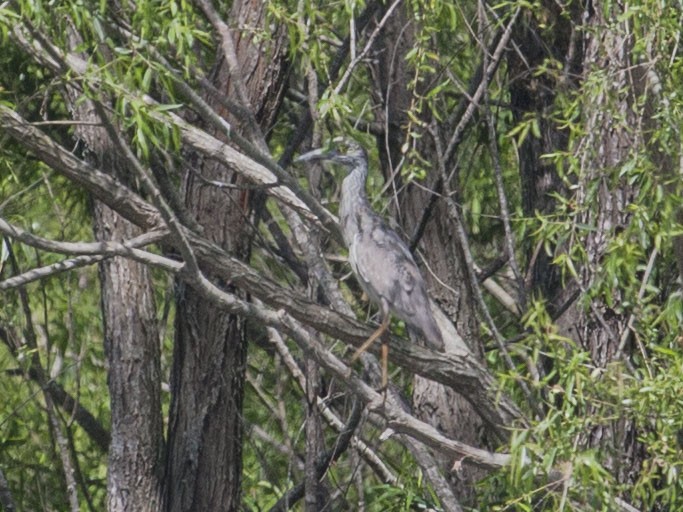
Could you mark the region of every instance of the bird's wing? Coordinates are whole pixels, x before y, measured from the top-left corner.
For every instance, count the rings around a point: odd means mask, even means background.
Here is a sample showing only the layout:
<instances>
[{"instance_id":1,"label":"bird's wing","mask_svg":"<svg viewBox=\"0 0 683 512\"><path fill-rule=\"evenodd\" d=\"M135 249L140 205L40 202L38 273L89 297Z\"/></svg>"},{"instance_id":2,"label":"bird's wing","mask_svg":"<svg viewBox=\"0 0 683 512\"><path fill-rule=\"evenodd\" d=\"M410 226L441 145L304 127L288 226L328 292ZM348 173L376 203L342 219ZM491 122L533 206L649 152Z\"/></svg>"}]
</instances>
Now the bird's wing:
<instances>
[{"instance_id":1,"label":"bird's wing","mask_svg":"<svg viewBox=\"0 0 683 512\"><path fill-rule=\"evenodd\" d=\"M378 217L373 215L366 218L363 228L358 230L350 247L350 260L362 286L371 299L385 310L386 305L399 318L406 322L408 327L421 333L427 345L439 351L443 348L442 336L433 316L424 280L412 256L403 240Z\"/></svg>"},{"instance_id":2,"label":"bird's wing","mask_svg":"<svg viewBox=\"0 0 683 512\"><path fill-rule=\"evenodd\" d=\"M388 301L395 313L404 320L410 322L410 318L422 304L423 295L425 295L423 279L412 256L403 240L378 217L373 217L373 221L357 234L351 249L354 268L370 298L377 302L384 298Z\"/></svg>"}]
</instances>

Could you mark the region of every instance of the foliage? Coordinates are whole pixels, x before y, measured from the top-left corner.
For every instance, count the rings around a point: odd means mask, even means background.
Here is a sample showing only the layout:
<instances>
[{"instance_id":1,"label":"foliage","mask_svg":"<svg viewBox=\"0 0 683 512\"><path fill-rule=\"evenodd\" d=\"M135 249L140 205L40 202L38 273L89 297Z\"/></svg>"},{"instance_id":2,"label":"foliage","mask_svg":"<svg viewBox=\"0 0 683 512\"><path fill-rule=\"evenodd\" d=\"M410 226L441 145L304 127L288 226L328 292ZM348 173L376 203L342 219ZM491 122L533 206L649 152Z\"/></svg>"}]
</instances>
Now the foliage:
<instances>
[{"instance_id":1,"label":"foliage","mask_svg":"<svg viewBox=\"0 0 683 512\"><path fill-rule=\"evenodd\" d=\"M510 368L490 326L482 317L479 335L501 395L511 396L531 421L529 428L515 426L511 441L499 448L510 455L511 464L478 482L471 510L616 510L623 499L645 511L682 509L683 359L680 329L683 305L676 266L676 243L681 235L680 124L683 99L679 8L660 2L638 0L622 13L610 1L599 7L602 23L574 27L577 37L621 36L629 40L633 64L649 61L659 86L637 95L627 85L615 88L621 69L586 66L581 77L570 76L562 60L547 58L530 70L529 84L554 86L552 107L542 111L515 112L509 89L517 78L502 63L488 89L488 102L463 134L454 160L435 162L437 133L450 135L461 120L451 117L471 92L467 89L484 52L479 36L492 44L519 7L524 26L535 26L550 47L559 23L577 23L567 9L558 15L548 2L498 2L477 7L461 1L405 1L415 45L399 57L411 71L398 167L402 185L433 186L439 164L449 174L474 257L484 267L506 252L504 222L510 222L515 253L527 280L537 259L547 257L564 290L576 290L575 327L562 319L556 299L532 290L519 319L490 295L484 299L513 359ZM8 2L0 10L3 51L0 57L0 101L33 121L68 119L64 83L77 79L86 99L116 98L110 107L140 160L152 166L158 157L182 163L182 133L170 114L194 115L180 84L187 83L196 89L217 59L213 30L196 5L185 1L120 3L125 23L111 23L120 15L106 2ZM34 354L53 380L69 392L106 427L110 422L96 267L86 266L25 285L26 301L18 290L3 291L0 301L0 431L0 464L20 510L62 510L68 507L60 460L40 386L28 376ZM339 48L369 2L294 2L280 0L268 3L270 21L287 26L292 89L268 141L274 154L283 153L295 131L292 120L303 108L292 97L309 93L317 111L316 135L326 139L344 132L375 148L378 112L383 108L369 61L376 57L376 48L359 60L349 76L332 71ZM284 362L255 334L249 356L244 414L243 503L246 510L267 510L302 478L301 454L305 453L306 397ZM0 147L0 216L9 223L52 240L92 240L89 193L27 154L20 144L3 138ZM362 436L398 479L387 484L355 455L339 459L325 473L326 490L339 508L365 498L369 510L413 510L439 502L434 490L399 441L379 442L383 425L366 420ZM20 14L61 50L76 33L80 34L79 50L89 58L82 77L54 76L31 58L11 34ZM63 409L59 416L77 460L83 508L105 510L107 457ZM527 145L543 146L550 130L561 134L567 144L544 153L539 164L557 177L552 211L526 211L519 156ZM6 236L0 253L1 279L63 260L62 255L36 250ZM163 379L172 365L173 284L165 273L155 270L154 280L159 322L163 327ZM292 289L296 276L273 249L269 233L259 225L260 244L249 262L252 268ZM605 162L605 140L616 132L629 142L615 161ZM599 331L612 343L606 365L587 338ZM374 170L368 189L376 206L383 205L383 177ZM47 124L44 131L68 147L73 127ZM327 401L345 412L339 384L329 376ZM499 167L511 218L502 218L495 168ZM290 239L293 228L271 204L268 211ZM408 376L396 372L392 378L407 394L412 387ZM634 451L637 467L625 467L624 446ZM325 446L333 445L340 433L324 428ZM351 57L362 52L371 29L364 31ZM370 153L373 169L381 167L382 149ZM307 355L288 339L290 352L302 361ZM334 275L341 278L349 269L332 261ZM494 275L512 291L509 274ZM341 288L348 298L357 290L346 282ZM486 128L487 119L495 125L495 141ZM458 292L469 298L470 282ZM166 417L170 396L163 396Z\"/></svg>"}]
</instances>

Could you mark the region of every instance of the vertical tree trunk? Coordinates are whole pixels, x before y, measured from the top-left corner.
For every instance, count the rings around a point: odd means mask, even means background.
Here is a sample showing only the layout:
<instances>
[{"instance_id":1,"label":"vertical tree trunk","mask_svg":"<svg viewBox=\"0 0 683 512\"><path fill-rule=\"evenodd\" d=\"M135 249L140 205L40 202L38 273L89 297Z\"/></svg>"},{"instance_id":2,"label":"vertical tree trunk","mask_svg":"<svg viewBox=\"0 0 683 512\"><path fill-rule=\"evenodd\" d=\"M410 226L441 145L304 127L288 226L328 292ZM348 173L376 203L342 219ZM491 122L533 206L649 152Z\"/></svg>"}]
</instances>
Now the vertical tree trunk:
<instances>
[{"instance_id":1,"label":"vertical tree trunk","mask_svg":"<svg viewBox=\"0 0 683 512\"><path fill-rule=\"evenodd\" d=\"M604 172L620 168L632 155L633 149L643 140L631 128L640 124L638 102L642 82L633 76L638 67L631 59L631 42L628 28L618 20L620 7L608 13L596 8L589 21L590 25L599 28L598 32L588 31L585 50L584 69L586 73L601 69L609 76L610 89L597 94L584 94L585 138L577 145L580 161L584 162L581 169L582 179L577 190L577 203L581 205L596 204L583 210L576 222L593 228L580 243L585 247L586 261L579 271L578 281L582 290L589 290L600 277L602 263L607 253L609 244L615 235L627 227L632 215L627 207L637 194L637 190L625 179L616 180L603 178ZM624 298L618 288L610 292L614 307L609 305L602 294L596 294L589 308L577 303L557 322L561 329L584 347L590 353L592 365L604 369L609 364L620 360L620 339L626 328L627 313L617 311ZM623 417L611 422L589 423L584 442L586 446L600 448L605 465L620 484L630 484L638 477L645 454L643 445L639 442L635 421ZM589 186L590 182L599 184L596 196L592 195Z\"/></svg>"},{"instance_id":2,"label":"vertical tree trunk","mask_svg":"<svg viewBox=\"0 0 683 512\"><path fill-rule=\"evenodd\" d=\"M398 207L391 208L397 212L405 239L410 239L416 232L426 209L433 207L416 249L424 256L426 265L420 265L429 287L429 294L447 314L456 327L461 337L471 343L470 350L480 358L483 353L476 339L476 322L464 267L460 264L463 260L443 200L431 205L432 194L421 187L411 185L399 196ZM378 124L389 129L378 140L384 176L388 179L393 176L402 157L401 150L409 123L407 112L412 107L413 95L408 86L414 73L404 56L415 46L414 40L416 27L404 5L389 20L380 37L376 72L377 82L376 90L382 92L378 101L384 108L376 110ZM413 391L413 404L416 415L453 438L472 445L481 445L482 421L469 402L452 390L432 381L416 375ZM474 496L474 483L485 474L469 467L457 474L451 470L455 461L435 454L443 472L447 475L455 493L462 501ZM429 136L424 136L419 142L418 152L425 158L432 161L433 165L423 184L429 186L435 183L439 176L435 147L430 142ZM400 188L400 174L396 179L396 191ZM429 123L428 114L423 114L425 123ZM421 262L421 258L416 253L416 261ZM450 342L445 340L447 351Z\"/></svg>"},{"instance_id":3,"label":"vertical tree trunk","mask_svg":"<svg viewBox=\"0 0 683 512\"><path fill-rule=\"evenodd\" d=\"M621 336L626 327L626 315L609 306L602 295L589 292L602 271L601 266L611 239L629 224L630 216L626 208L637 192L624 180L607 179L607 173L623 164L629 158L636 143L631 128L639 124L636 107L640 81L631 74L638 69L630 59L628 30L617 21L619 14L613 11L604 18L602 9L579 11L577 5L571 8L569 24L558 3L544 2L544 29L534 21L520 25L515 39L524 59L511 50L509 58L511 75L519 78L511 85L511 100L517 121L532 113L541 127L541 138L528 137L520 147L521 177L525 215L551 214L557 206L549 194L559 193L575 201L580 212L574 221L577 225L590 226L590 230L580 230L572 243L581 244L585 259L578 267L578 278L561 281L552 257L528 247L534 265L532 283L547 299L552 312L559 309L563 312L556 322L561 334L575 341L590 354L592 364L603 369L620 358L618 353ZM564 86L591 86L580 80L601 69L609 78L599 92L588 90L583 92L583 131L586 135L573 146L575 160L582 162L573 193L562 186L552 161L541 159L542 155L568 150L568 136L557 128L552 116L557 91ZM632 482L639 472L644 455L633 420L621 418L610 422L589 423L580 446L598 448L606 465L620 484ZM535 74L534 70L550 57L565 64L562 77L568 82L557 81L551 74ZM591 298L590 307L573 299L579 291ZM617 287L610 298L617 305L623 300ZM569 251L570 247L555 247L556 254ZM596 193L590 190L590 183L599 183ZM588 24L588 30L577 31L582 22ZM547 43L539 46L540 39Z\"/></svg>"},{"instance_id":4,"label":"vertical tree trunk","mask_svg":"<svg viewBox=\"0 0 683 512\"><path fill-rule=\"evenodd\" d=\"M161 450L163 445L160 394L160 345L151 277L146 266L122 257L116 257L100 262L99 270L104 328L104 339L108 365L108 380L111 408L111 438L107 479L108 507L109 512L130 511L160 511ZM76 128L76 135L85 144L89 158L97 161L99 168L124 181L127 174L105 129L98 125L100 121L90 101L80 101L78 90L70 90L69 95L76 120L86 122ZM93 226L96 239L102 241L123 241L141 234L140 230L102 203L95 201L93 208Z\"/></svg>"},{"instance_id":5,"label":"vertical tree trunk","mask_svg":"<svg viewBox=\"0 0 683 512\"><path fill-rule=\"evenodd\" d=\"M109 368L108 380L111 405L111 442L109 450L108 493L108 508L109 512L128 511L159 511L161 506L160 492L162 429L160 394L161 377L159 368L160 350L152 286L148 268L129 259L118 257L100 263L100 274L106 351ZM98 240L125 240L140 234L139 230L103 204L97 203L94 208L95 235Z\"/></svg>"},{"instance_id":6,"label":"vertical tree trunk","mask_svg":"<svg viewBox=\"0 0 683 512\"><path fill-rule=\"evenodd\" d=\"M104 340L108 366L108 381L111 409L111 435L107 479L107 502L109 512L137 511L156 512L161 508L161 489L163 432L160 397L161 384L160 367L160 344L151 276L146 266L123 257L116 257L100 262L99 270L104 329ZM130 174L102 123L91 100L82 100L79 88L67 87L67 95L75 120L83 122L75 127L75 135L85 146L86 159L91 160L97 167L124 182L128 182ZM123 241L141 234L141 230L102 203L95 201L93 207L93 227L96 240L103 241ZM73 28L69 35L72 48L77 48L82 41Z\"/></svg>"},{"instance_id":7,"label":"vertical tree trunk","mask_svg":"<svg viewBox=\"0 0 683 512\"><path fill-rule=\"evenodd\" d=\"M513 39L519 50L509 49L508 56L509 75L516 78L510 82L511 111L516 123L527 122L533 119L538 124L540 137L528 135L519 146L520 175L522 207L525 216L532 217L538 213L550 214L556 206L552 194L565 192L553 162L541 156L567 149L568 133L558 128L552 116L557 94L567 89L581 72L583 49L581 40L575 32L581 13L576 5L572 6L571 23L567 23L566 14L554 1L543 1L543 12L548 14L541 24L532 15L515 25ZM532 265L526 284L532 290L541 292L553 309L560 307L570 294L563 292L559 274L552 263L552 257L535 246L526 246L525 250ZM562 83L550 74L539 74L534 72L549 59L564 63L567 68L562 71L568 82ZM547 27L544 34L542 24Z\"/></svg>"},{"instance_id":8,"label":"vertical tree trunk","mask_svg":"<svg viewBox=\"0 0 683 512\"><path fill-rule=\"evenodd\" d=\"M246 356L245 321L208 304L192 290L181 286L178 293L174 358L171 382L172 394L166 486L167 510L176 512L219 510L231 511L240 510L243 430L242 417ZM250 252L250 242L255 230L252 215L253 198L242 177L214 162L198 160L196 167L186 170L184 187L185 201L189 211L203 228L205 236L236 256L246 260ZM265 130L269 127L280 104L284 73L283 61L284 51L282 31L278 29L272 38L257 39L253 36L260 29L266 30L266 4L252 0L243 0L233 3L229 20L240 69L256 119ZM217 89L227 96L232 96L234 86L225 60L221 59L214 70L213 82ZM223 109L215 98L208 98L209 103L239 131L242 123ZM206 179L232 184L236 188L222 189L210 186L195 176L197 171ZM229 288L231 283L218 283Z\"/></svg>"}]
</instances>

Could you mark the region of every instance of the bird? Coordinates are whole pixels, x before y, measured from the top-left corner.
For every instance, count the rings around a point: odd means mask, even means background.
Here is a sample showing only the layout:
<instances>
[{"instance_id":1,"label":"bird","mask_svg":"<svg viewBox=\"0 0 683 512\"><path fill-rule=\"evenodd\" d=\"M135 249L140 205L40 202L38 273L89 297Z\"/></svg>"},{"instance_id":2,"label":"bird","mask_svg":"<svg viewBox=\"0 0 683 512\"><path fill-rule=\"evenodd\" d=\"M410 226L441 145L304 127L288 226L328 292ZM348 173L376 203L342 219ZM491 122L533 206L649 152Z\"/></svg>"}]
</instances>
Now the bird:
<instances>
[{"instance_id":1,"label":"bird","mask_svg":"<svg viewBox=\"0 0 683 512\"><path fill-rule=\"evenodd\" d=\"M348 249L349 263L361 287L371 301L379 307L381 322L378 328L355 352L351 359L352 363L379 338L383 340L381 353L382 363L382 388L386 388L388 378L387 374L388 346L381 337L388 330L391 314L404 321L408 329L422 338L427 346L436 350L443 350L443 338L432 311L425 281L406 243L371 207L366 191L366 184L368 173L368 156L364 148L354 140L336 138L331 149L320 148L308 152L298 157L295 162L330 161L341 165L348 171L342 183L339 210L340 223L344 241Z\"/></svg>"}]
</instances>

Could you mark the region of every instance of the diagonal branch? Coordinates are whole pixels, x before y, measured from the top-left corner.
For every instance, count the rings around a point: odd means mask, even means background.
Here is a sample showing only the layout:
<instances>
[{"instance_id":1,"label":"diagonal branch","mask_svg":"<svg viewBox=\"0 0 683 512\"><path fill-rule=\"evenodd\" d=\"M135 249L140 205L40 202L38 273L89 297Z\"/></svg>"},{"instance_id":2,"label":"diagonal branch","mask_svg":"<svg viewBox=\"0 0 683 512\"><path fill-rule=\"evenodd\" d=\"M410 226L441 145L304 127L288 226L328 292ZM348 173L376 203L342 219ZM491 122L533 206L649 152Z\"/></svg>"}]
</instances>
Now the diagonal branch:
<instances>
[{"instance_id":1,"label":"diagonal branch","mask_svg":"<svg viewBox=\"0 0 683 512\"><path fill-rule=\"evenodd\" d=\"M54 403L73 416L78 425L84 430L103 453L107 452L110 441L110 434L95 417L92 413L76 400L59 384L52 379L45 380L40 376L46 376L45 370L41 367L37 367L32 363L27 372L29 378L43 387L43 391L49 393ZM9 351L16 357L16 349L22 344L13 330L0 326L0 339L7 346Z\"/></svg>"},{"instance_id":2,"label":"diagonal branch","mask_svg":"<svg viewBox=\"0 0 683 512\"><path fill-rule=\"evenodd\" d=\"M65 259L52 264L31 269L20 274L15 275L0 282L0 290L8 290L24 286L29 283L50 277L72 270L97 263L108 257L104 255L85 255Z\"/></svg>"},{"instance_id":3,"label":"diagonal branch","mask_svg":"<svg viewBox=\"0 0 683 512\"><path fill-rule=\"evenodd\" d=\"M120 87L117 91L135 101L142 101L150 107L149 114L152 119L164 124L170 123L178 129L184 142L205 156L219 160L232 170L241 174L251 181L267 186L267 192L295 209L311 222L320 222L341 243L342 237L335 217L298 184L297 180L278 165L265 151L255 146L231 129L229 123L220 117L171 67L165 67L177 85L180 92L203 119L219 132L240 148L241 152L169 112L163 112L157 109L160 105L156 100L147 95L142 96ZM62 73L67 68L73 75L73 80L86 79L88 64L78 56L64 52L44 39L29 41L22 30L21 24L17 24L12 35L19 44L39 61L49 67L56 73ZM99 81L91 76L87 76L87 80L95 87L100 86Z\"/></svg>"},{"instance_id":4,"label":"diagonal branch","mask_svg":"<svg viewBox=\"0 0 683 512\"><path fill-rule=\"evenodd\" d=\"M358 55L354 55L350 63L345 72L333 90L334 94L339 94L350 77L356 65L365 57L372 47L376 38L378 37L394 10L398 7L402 0L394 0L394 1L385 12L383 16L369 37L362 51ZM351 51L355 53L355 49L353 44L350 45ZM351 38L355 37L352 26Z\"/></svg>"},{"instance_id":5,"label":"diagonal branch","mask_svg":"<svg viewBox=\"0 0 683 512\"><path fill-rule=\"evenodd\" d=\"M30 356L28 357L30 368L35 372L37 381L41 389L46 408L50 428L56 442L62 470L66 485L66 490L71 512L76 512L80 510L74 462L72 456L65 433L59 420L57 414L51 394L47 390L49 380L41 362L38 349L36 332L32 318L33 316L27 292L23 288L18 291L19 301L23 312L26 325L24 329L25 336L20 344L29 349ZM10 244L7 244L11 266L15 273L19 272L19 266Z\"/></svg>"},{"instance_id":6,"label":"diagonal branch","mask_svg":"<svg viewBox=\"0 0 683 512\"><path fill-rule=\"evenodd\" d=\"M315 466L316 475L318 480L322 478L332 463L336 461L340 455L346 451L350 444L355 430L361 418L361 408L357 399L353 404L351 413L348 420L331 448L318 455ZM270 512L285 512L304 496L305 486L304 482L300 482L285 493L270 510Z\"/></svg>"},{"instance_id":7,"label":"diagonal branch","mask_svg":"<svg viewBox=\"0 0 683 512\"><path fill-rule=\"evenodd\" d=\"M119 250L123 247L137 248L156 243L160 241L167 235L167 231L162 229L150 231L126 241L120 242L113 241L97 242L72 242L56 241L44 238L33 234L15 225L9 223L0 216L0 232L12 238L25 244L45 251L69 255L105 255L110 253L114 250Z\"/></svg>"},{"instance_id":8,"label":"diagonal branch","mask_svg":"<svg viewBox=\"0 0 683 512\"><path fill-rule=\"evenodd\" d=\"M398 483L398 479L384 463L373 449L359 436L354 436L352 440L354 446L366 463L379 475L383 482L394 484ZM276 349L292 376L297 382L301 390L305 390L305 376L286 345L279 332L276 329L268 328L268 336L271 342L275 345ZM317 397L317 404L323 416L330 425L336 430L341 433L345 426L336 414L321 397Z\"/></svg>"},{"instance_id":9,"label":"diagonal branch","mask_svg":"<svg viewBox=\"0 0 683 512\"><path fill-rule=\"evenodd\" d=\"M157 210L128 188L112 178L74 155L5 105L0 105L0 129L11 136L21 144L29 149L41 160L77 184L83 186L96 198L102 201L132 222L140 226L144 226L150 229L155 229L161 226L161 219Z\"/></svg>"},{"instance_id":10,"label":"diagonal branch","mask_svg":"<svg viewBox=\"0 0 683 512\"><path fill-rule=\"evenodd\" d=\"M456 458L461 458L476 466L490 470L499 468L509 463L509 455L491 453L448 438L429 425L416 419L402 409L402 405L395 400L384 400L383 396L354 374L351 369L329 351L298 322L283 310L277 312L240 299L231 293L225 292L203 278L188 274L187 269L182 263L139 250L130 250L128 256L140 262L158 267L177 275L191 285L208 300L230 313L252 318L289 335L299 346L305 352L328 370L371 407L379 408L395 431L407 434L430 446ZM363 341L367 335L367 327L360 337ZM402 342L407 348L413 344ZM313 303L308 306L319 307Z\"/></svg>"},{"instance_id":11,"label":"diagonal branch","mask_svg":"<svg viewBox=\"0 0 683 512\"><path fill-rule=\"evenodd\" d=\"M0 290L12 289L53 275L96 263L106 258L117 255L125 256L133 249L158 242L168 234L164 231L160 230L149 232L124 242L60 242L39 237L11 224L0 218L0 232L27 245L47 251L78 256L41 267L32 269L11 277L0 282Z\"/></svg>"},{"instance_id":12,"label":"diagonal branch","mask_svg":"<svg viewBox=\"0 0 683 512\"><path fill-rule=\"evenodd\" d=\"M503 56L506 47L511 37L513 28L520 13L523 9L519 6L513 14L499 41L487 66L483 67L483 75L480 83L470 100L469 104L459 122L453 132L443 155L443 159L446 165L450 165L465 128L471 119L483 96Z\"/></svg>"},{"instance_id":13,"label":"diagonal branch","mask_svg":"<svg viewBox=\"0 0 683 512\"><path fill-rule=\"evenodd\" d=\"M254 141L261 146L261 150L267 150L261 131L254 115L252 106L249 99L241 72L230 28L220 17L218 13L213 6L211 0L195 0L216 31L220 39L220 43L223 56L228 65L229 73L236 94L240 109L244 114L247 126L251 136Z\"/></svg>"},{"instance_id":14,"label":"diagonal branch","mask_svg":"<svg viewBox=\"0 0 683 512\"><path fill-rule=\"evenodd\" d=\"M295 318L319 331L359 347L368 336L370 331L367 325L354 319L311 302L302 296L269 280L246 264L232 257L219 247L195 233L188 231L187 237L203 270L243 289L273 308L286 310ZM523 417L512 401L500 395L495 379L483 366L465 354L446 354L433 352L396 337L392 337L392 354L396 363L427 378L459 390L474 406L478 413L505 438L509 435L508 427ZM79 160L5 106L0 105L0 130L6 131L58 172L82 185L96 197L128 219L145 229L152 230L164 225L159 212L134 193L108 176ZM152 264L157 264L178 271L182 264L138 249L126 248L127 256Z\"/></svg>"}]
</instances>

